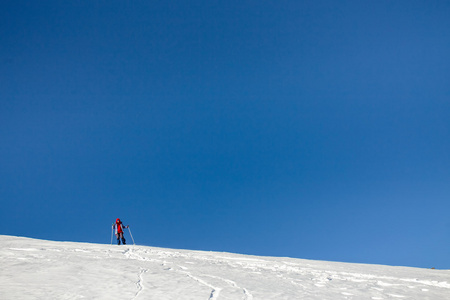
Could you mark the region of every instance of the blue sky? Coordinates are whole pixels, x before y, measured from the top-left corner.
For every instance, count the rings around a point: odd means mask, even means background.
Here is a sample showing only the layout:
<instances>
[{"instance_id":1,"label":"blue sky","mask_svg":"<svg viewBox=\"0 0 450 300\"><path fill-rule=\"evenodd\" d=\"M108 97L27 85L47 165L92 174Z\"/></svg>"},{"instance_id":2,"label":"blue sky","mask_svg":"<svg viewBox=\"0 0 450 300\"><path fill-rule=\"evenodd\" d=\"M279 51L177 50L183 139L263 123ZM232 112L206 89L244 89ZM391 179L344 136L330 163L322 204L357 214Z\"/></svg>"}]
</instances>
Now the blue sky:
<instances>
[{"instance_id":1,"label":"blue sky","mask_svg":"<svg viewBox=\"0 0 450 300\"><path fill-rule=\"evenodd\" d=\"M110 243L110 225L118 216L130 225L138 244L166 247L226 251L259 255L287 256L311 259L442 268L450 268L450 4L444 1L163 1L3 1L0 12L0 195L2 227L0 233L46 239Z\"/></svg>"}]
</instances>

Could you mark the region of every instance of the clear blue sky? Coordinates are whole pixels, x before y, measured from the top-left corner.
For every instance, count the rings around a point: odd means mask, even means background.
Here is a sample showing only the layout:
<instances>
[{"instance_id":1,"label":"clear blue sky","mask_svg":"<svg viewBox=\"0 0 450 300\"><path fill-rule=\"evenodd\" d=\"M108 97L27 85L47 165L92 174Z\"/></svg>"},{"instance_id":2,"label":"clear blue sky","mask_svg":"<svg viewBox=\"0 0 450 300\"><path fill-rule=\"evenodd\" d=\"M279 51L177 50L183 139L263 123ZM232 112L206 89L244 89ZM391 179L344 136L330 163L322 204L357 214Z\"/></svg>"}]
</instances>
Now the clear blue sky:
<instances>
[{"instance_id":1,"label":"clear blue sky","mask_svg":"<svg viewBox=\"0 0 450 300\"><path fill-rule=\"evenodd\" d=\"M14 1L2 1L0 8L0 215L2 222L0 233L46 239L110 243L110 225L118 216L131 226L136 243L164 247L226 251L259 255L285 256L312 259L443 268L450 268L450 3L446 1L66 1Z\"/></svg>"}]
</instances>

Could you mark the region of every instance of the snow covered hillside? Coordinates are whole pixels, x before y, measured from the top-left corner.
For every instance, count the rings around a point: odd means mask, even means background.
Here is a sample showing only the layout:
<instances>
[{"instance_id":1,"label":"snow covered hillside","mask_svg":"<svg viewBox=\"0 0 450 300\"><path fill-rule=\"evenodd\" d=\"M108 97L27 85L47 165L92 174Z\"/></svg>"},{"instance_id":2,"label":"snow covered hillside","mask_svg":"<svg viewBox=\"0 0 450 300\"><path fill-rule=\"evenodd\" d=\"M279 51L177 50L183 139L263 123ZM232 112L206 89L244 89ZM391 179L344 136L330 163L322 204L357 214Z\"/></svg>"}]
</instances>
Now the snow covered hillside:
<instances>
[{"instance_id":1,"label":"snow covered hillside","mask_svg":"<svg viewBox=\"0 0 450 300\"><path fill-rule=\"evenodd\" d=\"M288 258L262 257L224 253L166 249L142 246L125 246L64 242L56 242L9 236L0 236L0 299L194 299L367 299L450 299L450 271L412 268L313 261Z\"/></svg>"}]
</instances>

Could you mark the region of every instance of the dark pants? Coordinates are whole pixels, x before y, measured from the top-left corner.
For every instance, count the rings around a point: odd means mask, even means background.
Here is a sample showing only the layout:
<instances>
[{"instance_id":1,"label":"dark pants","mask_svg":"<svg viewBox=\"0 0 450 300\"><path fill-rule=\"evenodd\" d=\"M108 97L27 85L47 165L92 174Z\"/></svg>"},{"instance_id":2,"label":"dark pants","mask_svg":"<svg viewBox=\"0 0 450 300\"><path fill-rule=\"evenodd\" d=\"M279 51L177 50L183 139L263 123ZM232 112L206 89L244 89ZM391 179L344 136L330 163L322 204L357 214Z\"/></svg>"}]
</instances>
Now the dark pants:
<instances>
[{"instance_id":1,"label":"dark pants","mask_svg":"<svg viewBox=\"0 0 450 300\"><path fill-rule=\"evenodd\" d=\"M117 244L120 245L120 240L122 240L122 244L125 245L126 243L126 241L124 237L123 232L119 232L121 233L116 233L117 240Z\"/></svg>"}]
</instances>

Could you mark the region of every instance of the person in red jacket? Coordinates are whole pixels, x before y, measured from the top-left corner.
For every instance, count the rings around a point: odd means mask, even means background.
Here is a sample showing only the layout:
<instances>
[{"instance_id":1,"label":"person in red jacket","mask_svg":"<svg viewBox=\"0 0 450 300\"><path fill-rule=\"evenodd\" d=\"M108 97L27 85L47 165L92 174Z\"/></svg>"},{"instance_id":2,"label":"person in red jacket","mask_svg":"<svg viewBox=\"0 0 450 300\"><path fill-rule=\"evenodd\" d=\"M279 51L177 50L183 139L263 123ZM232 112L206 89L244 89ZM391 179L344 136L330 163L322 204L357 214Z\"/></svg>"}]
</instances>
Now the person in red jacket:
<instances>
[{"instance_id":1,"label":"person in red jacket","mask_svg":"<svg viewBox=\"0 0 450 300\"><path fill-rule=\"evenodd\" d=\"M117 218L115 223L113 225L113 229L115 229L115 233L117 238L117 244L120 245L120 240L122 240L122 244L125 245L126 243L126 241L124 237L124 233L123 229L126 228L128 228L128 226L124 226L119 218Z\"/></svg>"}]
</instances>

